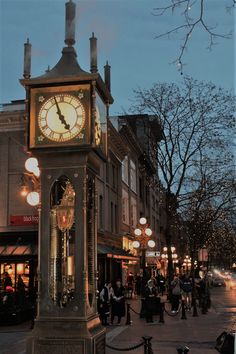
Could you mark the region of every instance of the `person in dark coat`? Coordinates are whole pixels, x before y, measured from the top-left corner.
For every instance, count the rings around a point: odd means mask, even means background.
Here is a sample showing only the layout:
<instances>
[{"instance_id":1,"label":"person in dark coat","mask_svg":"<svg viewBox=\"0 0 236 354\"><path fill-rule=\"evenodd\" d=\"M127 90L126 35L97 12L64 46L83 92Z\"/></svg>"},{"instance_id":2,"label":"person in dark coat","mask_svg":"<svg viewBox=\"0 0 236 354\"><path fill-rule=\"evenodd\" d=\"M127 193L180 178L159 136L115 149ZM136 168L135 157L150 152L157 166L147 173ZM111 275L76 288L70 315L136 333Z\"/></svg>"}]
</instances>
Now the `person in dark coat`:
<instances>
[{"instance_id":1,"label":"person in dark coat","mask_svg":"<svg viewBox=\"0 0 236 354\"><path fill-rule=\"evenodd\" d=\"M158 274L158 276L156 278L157 285L158 289L158 293L161 293L162 297L163 296L165 289L165 278L162 274Z\"/></svg>"},{"instance_id":2,"label":"person in dark coat","mask_svg":"<svg viewBox=\"0 0 236 354\"><path fill-rule=\"evenodd\" d=\"M191 278L188 276L184 275L182 279L181 278L182 284L181 288L182 288L185 305L188 310L191 310L192 298L192 278Z\"/></svg>"},{"instance_id":3,"label":"person in dark coat","mask_svg":"<svg viewBox=\"0 0 236 354\"><path fill-rule=\"evenodd\" d=\"M125 316L125 289L120 280L117 280L114 289L112 298L111 317L111 324L113 324L115 316L119 317L118 318L118 320L117 324L120 325L121 319L121 318Z\"/></svg>"},{"instance_id":4,"label":"person in dark coat","mask_svg":"<svg viewBox=\"0 0 236 354\"><path fill-rule=\"evenodd\" d=\"M11 278L8 273L9 272L5 272L4 276L3 285L4 290L7 290L7 287L12 287L12 282Z\"/></svg>"},{"instance_id":5,"label":"person in dark coat","mask_svg":"<svg viewBox=\"0 0 236 354\"><path fill-rule=\"evenodd\" d=\"M25 285L23 280L21 276L22 275L18 275L17 286L17 297L19 305L22 306L24 304L25 300Z\"/></svg>"},{"instance_id":6,"label":"person in dark coat","mask_svg":"<svg viewBox=\"0 0 236 354\"><path fill-rule=\"evenodd\" d=\"M150 279L147 283L146 287L145 288L145 306L146 322L153 322L153 314L155 310L155 299L157 295L157 290L152 279Z\"/></svg>"},{"instance_id":7,"label":"person in dark coat","mask_svg":"<svg viewBox=\"0 0 236 354\"><path fill-rule=\"evenodd\" d=\"M100 293L99 298L98 312L99 312L101 323L102 321L102 325L106 326L110 325L109 324L107 320L110 314L110 305L111 297L113 293L113 290L110 282L106 282L104 286Z\"/></svg>"},{"instance_id":8,"label":"person in dark coat","mask_svg":"<svg viewBox=\"0 0 236 354\"><path fill-rule=\"evenodd\" d=\"M140 274L138 273L135 278L135 291L138 296L141 294L141 284L142 280Z\"/></svg>"},{"instance_id":9,"label":"person in dark coat","mask_svg":"<svg viewBox=\"0 0 236 354\"><path fill-rule=\"evenodd\" d=\"M171 303L172 307L171 308L171 312L174 313L178 312L179 306L179 302L181 297L182 289L182 283L177 275L175 275L173 280L171 283L171 288L172 292L171 297Z\"/></svg>"}]
</instances>

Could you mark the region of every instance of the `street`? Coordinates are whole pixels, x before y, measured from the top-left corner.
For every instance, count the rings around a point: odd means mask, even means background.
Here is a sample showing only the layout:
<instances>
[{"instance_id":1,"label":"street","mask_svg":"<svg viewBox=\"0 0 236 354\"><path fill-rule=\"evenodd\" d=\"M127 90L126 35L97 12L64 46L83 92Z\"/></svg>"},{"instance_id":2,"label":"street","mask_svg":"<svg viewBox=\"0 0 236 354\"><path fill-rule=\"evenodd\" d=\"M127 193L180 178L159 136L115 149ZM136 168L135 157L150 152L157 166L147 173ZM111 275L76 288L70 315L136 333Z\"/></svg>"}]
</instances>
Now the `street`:
<instances>
[{"instance_id":1,"label":"street","mask_svg":"<svg viewBox=\"0 0 236 354\"><path fill-rule=\"evenodd\" d=\"M207 315L202 315L198 309L199 317L192 317L192 314L187 312L187 320L181 320L181 314L174 317L169 317L166 312L164 315L165 324L159 323L159 316L154 316L154 323L146 324L145 319L140 319L138 315L131 311L132 326L124 326L125 320L123 317L123 322L121 326L110 326L107 330L107 343L115 347L122 348L127 348L139 343L144 335L153 336L152 342L152 346L154 354L172 354L176 353L176 348L185 345L189 346L191 354L212 354L217 352L214 348L216 337L224 330L229 329L236 320L236 290L230 290L228 288L213 288L211 292L212 294L212 306ZM25 343L27 335L30 331L30 323L26 322L17 326L0 327L0 332L1 354L25 354ZM131 307L138 312L140 309L140 304L139 300L131 300ZM123 353L130 353L143 354L143 347L132 351L123 351ZM107 349L105 354L116 354L118 351ZM166 308L169 308L167 303Z\"/></svg>"}]
</instances>

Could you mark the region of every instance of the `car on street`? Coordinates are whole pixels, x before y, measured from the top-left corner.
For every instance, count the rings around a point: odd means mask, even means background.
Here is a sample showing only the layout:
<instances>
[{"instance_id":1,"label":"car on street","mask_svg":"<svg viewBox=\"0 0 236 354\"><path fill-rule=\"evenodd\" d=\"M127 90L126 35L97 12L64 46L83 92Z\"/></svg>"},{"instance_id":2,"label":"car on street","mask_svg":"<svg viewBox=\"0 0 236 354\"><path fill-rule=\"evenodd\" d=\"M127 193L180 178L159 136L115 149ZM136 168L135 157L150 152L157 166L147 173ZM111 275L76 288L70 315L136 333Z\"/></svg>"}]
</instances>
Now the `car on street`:
<instances>
[{"instance_id":1,"label":"car on street","mask_svg":"<svg viewBox=\"0 0 236 354\"><path fill-rule=\"evenodd\" d=\"M226 285L225 280L221 277L215 277L217 278L213 278L212 283L213 286L218 287L225 287Z\"/></svg>"},{"instance_id":2,"label":"car on street","mask_svg":"<svg viewBox=\"0 0 236 354\"><path fill-rule=\"evenodd\" d=\"M234 272L232 275L231 273L231 278L229 282L229 285L231 290L236 289L236 275Z\"/></svg>"}]
</instances>

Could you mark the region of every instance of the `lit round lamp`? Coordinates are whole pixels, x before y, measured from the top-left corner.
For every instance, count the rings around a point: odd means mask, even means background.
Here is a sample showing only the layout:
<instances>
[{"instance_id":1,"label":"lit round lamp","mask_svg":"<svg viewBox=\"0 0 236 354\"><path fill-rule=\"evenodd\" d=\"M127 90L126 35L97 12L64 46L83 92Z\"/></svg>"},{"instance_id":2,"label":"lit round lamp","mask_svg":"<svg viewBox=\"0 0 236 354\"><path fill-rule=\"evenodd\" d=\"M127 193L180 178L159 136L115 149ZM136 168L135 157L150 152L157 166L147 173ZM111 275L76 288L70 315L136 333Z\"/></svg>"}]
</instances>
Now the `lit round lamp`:
<instances>
[{"instance_id":1,"label":"lit round lamp","mask_svg":"<svg viewBox=\"0 0 236 354\"><path fill-rule=\"evenodd\" d=\"M145 225L147 223L147 219L145 217L141 217L139 221L139 222L141 225Z\"/></svg>"},{"instance_id":2,"label":"lit round lamp","mask_svg":"<svg viewBox=\"0 0 236 354\"><path fill-rule=\"evenodd\" d=\"M163 247L163 251L166 252L167 252L167 247Z\"/></svg>"},{"instance_id":3,"label":"lit round lamp","mask_svg":"<svg viewBox=\"0 0 236 354\"><path fill-rule=\"evenodd\" d=\"M152 234L152 230L150 228L146 228L145 230L145 234L148 236L151 236Z\"/></svg>"},{"instance_id":4,"label":"lit round lamp","mask_svg":"<svg viewBox=\"0 0 236 354\"><path fill-rule=\"evenodd\" d=\"M37 206L39 203L39 193L34 191L29 193L28 194L26 198L28 204L32 206Z\"/></svg>"},{"instance_id":5,"label":"lit round lamp","mask_svg":"<svg viewBox=\"0 0 236 354\"><path fill-rule=\"evenodd\" d=\"M171 246L171 252L175 252L176 248L173 246Z\"/></svg>"},{"instance_id":6,"label":"lit round lamp","mask_svg":"<svg viewBox=\"0 0 236 354\"><path fill-rule=\"evenodd\" d=\"M140 246L140 245L139 241L133 241L133 244L132 244L134 248L139 248Z\"/></svg>"},{"instance_id":7,"label":"lit round lamp","mask_svg":"<svg viewBox=\"0 0 236 354\"><path fill-rule=\"evenodd\" d=\"M40 171L38 166L36 166L33 172L33 174L37 177L41 176L40 175Z\"/></svg>"},{"instance_id":8,"label":"lit round lamp","mask_svg":"<svg viewBox=\"0 0 236 354\"><path fill-rule=\"evenodd\" d=\"M33 174L34 170L38 167L38 160L36 158L32 157L28 158L25 162L25 167L28 172L32 172Z\"/></svg>"},{"instance_id":9,"label":"lit round lamp","mask_svg":"<svg viewBox=\"0 0 236 354\"><path fill-rule=\"evenodd\" d=\"M174 260L175 259L178 257L177 254L173 254L172 256Z\"/></svg>"},{"instance_id":10,"label":"lit round lamp","mask_svg":"<svg viewBox=\"0 0 236 354\"><path fill-rule=\"evenodd\" d=\"M149 240L148 242L148 246L151 248L155 247L155 242L153 240Z\"/></svg>"},{"instance_id":11,"label":"lit round lamp","mask_svg":"<svg viewBox=\"0 0 236 354\"><path fill-rule=\"evenodd\" d=\"M29 192L27 186L24 185L22 186L21 187L20 193L22 197L26 197Z\"/></svg>"},{"instance_id":12,"label":"lit round lamp","mask_svg":"<svg viewBox=\"0 0 236 354\"><path fill-rule=\"evenodd\" d=\"M161 254L161 258L164 259L165 259L165 254Z\"/></svg>"},{"instance_id":13,"label":"lit round lamp","mask_svg":"<svg viewBox=\"0 0 236 354\"><path fill-rule=\"evenodd\" d=\"M134 234L137 236L139 236L143 233L142 232L141 230L137 228L137 229L134 230Z\"/></svg>"}]
</instances>

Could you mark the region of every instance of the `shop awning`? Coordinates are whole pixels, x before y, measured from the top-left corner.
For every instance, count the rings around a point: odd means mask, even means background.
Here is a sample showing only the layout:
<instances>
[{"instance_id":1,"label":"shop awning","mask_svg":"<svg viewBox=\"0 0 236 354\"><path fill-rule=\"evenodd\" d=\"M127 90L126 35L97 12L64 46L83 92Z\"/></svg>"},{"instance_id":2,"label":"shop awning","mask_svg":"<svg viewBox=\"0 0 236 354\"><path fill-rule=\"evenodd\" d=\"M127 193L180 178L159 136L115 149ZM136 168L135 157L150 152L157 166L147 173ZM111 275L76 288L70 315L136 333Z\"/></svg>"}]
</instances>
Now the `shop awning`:
<instances>
[{"instance_id":1,"label":"shop awning","mask_svg":"<svg viewBox=\"0 0 236 354\"><path fill-rule=\"evenodd\" d=\"M108 259L109 258L114 258L118 259L138 261L139 259L139 257L134 256L128 252L123 249L115 247L105 245L101 244L98 244L97 248L98 254L106 255Z\"/></svg>"},{"instance_id":2,"label":"shop awning","mask_svg":"<svg viewBox=\"0 0 236 354\"><path fill-rule=\"evenodd\" d=\"M32 245L17 245L19 246L13 245L7 245L5 246L0 246L0 256L11 256L30 255L37 255L37 248L34 246L33 248Z\"/></svg>"}]
</instances>

